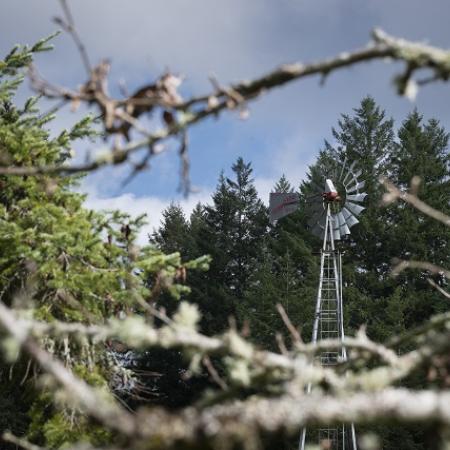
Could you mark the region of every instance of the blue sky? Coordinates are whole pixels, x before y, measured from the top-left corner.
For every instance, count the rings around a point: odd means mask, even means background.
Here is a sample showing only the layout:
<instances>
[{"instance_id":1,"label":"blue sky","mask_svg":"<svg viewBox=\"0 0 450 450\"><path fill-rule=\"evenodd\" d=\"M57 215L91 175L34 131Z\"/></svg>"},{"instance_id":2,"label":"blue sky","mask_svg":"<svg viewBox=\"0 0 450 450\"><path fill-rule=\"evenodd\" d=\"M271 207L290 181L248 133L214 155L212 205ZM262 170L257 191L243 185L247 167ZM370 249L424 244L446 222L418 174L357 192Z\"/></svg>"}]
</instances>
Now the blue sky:
<instances>
[{"instance_id":1,"label":"blue sky","mask_svg":"<svg viewBox=\"0 0 450 450\"><path fill-rule=\"evenodd\" d=\"M132 0L72 0L71 7L79 31L94 63L105 57L112 58L111 90L116 90L119 80L124 80L130 91L155 79L166 67L186 77L182 90L183 95L202 94L211 90L207 75L214 73L221 83L250 79L287 62L315 60L366 45L372 28L377 26L394 35L450 48L450 3L446 0L265 0ZM317 78L300 81L269 93L259 100L250 104L250 118L242 122L235 113L226 113L218 120L211 119L194 127L190 133L191 178L198 191L186 200L177 192L179 165L175 146L153 160L151 170L141 174L124 188L120 186L129 169L123 167L103 170L86 178L82 188L89 194L88 205L95 208L121 208L133 214L148 212L150 221L148 231L159 222L161 210L171 201L178 201L189 210L199 201L207 202L222 169L228 171L238 155L253 162L255 180L263 200L267 201L268 192L283 172L297 186L311 163L325 140L331 138L330 128L336 125L340 113L350 113L368 93L399 123L416 106L427 117L436 117L450 130L449 85L439 84L422 89L414 104L396 95L392 86L392 75L401 66L375 62L332 74L322 88ZM57 29L51 18L62 13L57 0L1 0L0 7L1 53L6 53L14 43L32 43ZM38 57L38 68L46 78L61 85L74 86L83 82L85 77L78 53L69 37L64 34L55 39L55 51ZM55 131L74 122L83 111L73 114L67 109L61 112L53 127ZM79 157L96 146L81 141L75 148Z\"/></svg>"}]
</instances>

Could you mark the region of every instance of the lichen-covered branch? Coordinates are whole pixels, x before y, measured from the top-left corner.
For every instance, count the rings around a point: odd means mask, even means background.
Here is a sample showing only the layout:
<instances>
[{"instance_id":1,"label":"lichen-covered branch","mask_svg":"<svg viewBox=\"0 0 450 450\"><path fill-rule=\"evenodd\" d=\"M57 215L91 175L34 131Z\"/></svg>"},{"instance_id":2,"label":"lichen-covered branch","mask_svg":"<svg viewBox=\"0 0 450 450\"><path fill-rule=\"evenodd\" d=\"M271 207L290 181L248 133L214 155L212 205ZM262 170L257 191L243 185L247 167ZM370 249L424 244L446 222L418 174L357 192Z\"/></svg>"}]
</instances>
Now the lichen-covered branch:
<instances>
[{"instance_id":1,"label":"lichen-covered branch","mask_svg":"<svg viewBox=\"0 0 450 450\"><path fill-rule=\"evenodd\" d=\"M0 167L0 174L11 175L35 175L60 173L65 174L95 170L101 166L119 164L127 160L132 153L143 148L151 148L171 136L176 135L210 116L216 116L225 109L242 109L246 102L257 98L266 92L294 81L315 75L326 76L337 70L373 60L387 59L406 62L407 69L396 78L400 94L408 94L416 71L428 68L433 74L433 79L447 80L450 75L450 51L390 36L381 30L374 30L373 41L367 46L361 49L349 52L344 52L334 57L317 62L285 64L251 81L245 81L226 87L221 87L216 81L213 85L214 90L208 94L184 100L177 91L182 79L170 73L163 74L156 82L137 89L134 93L123 99L115 99L110 96L107 89L107 78L110 64L104 61L90 71L90 77L78 91L55 86L40 78L35 71L31 72L32 85L37 92L50 98L64 99L76 106L81 102L97 106L100 111L106 134L122 135L129 141L131 130L143 131L137 120L143 114L159 109L166 126L159 130L147 130L143 139L130 141L123 145L114 145L110 153L83 164L69 166L63 165L28 167L6 166Z\"/></svg>"},{"instance_id":2,"label":"lichen-covered branch","mask_svg":"<svg viewBox=\"0 0 450 450\"><path fill-rule=\"evenodd\" d=\"M232 384L249 385L253 382L257 384L270 382L279 384L294 379L304 384L326 382L334 389L382 388L405 377L424 364L437 354L443 354L450 349L449 333L447 329L450 319L450 314L444 314L431 321L428 327L423 326L418 332L410 332L406 341L416 342L420 340L420 345L414 350L398 357L393 348L406 340L390 343L391 348L369 340L365 334L359 333L356 338L347 337L343 342L339 340L322 340L315 344L305 344L297 342L289 354L280 354L258 349L232 330L221 336L208 337L195 330L198 314L194 306L182 303L173 321L159 328L147 324L142 316L134 315L122 320L112 320L105 326L94 325L88 326L78 323L66 323L54 321L47 323L15 318L15 330L24 330L35 338L50 335L63 339L66 335L88 337L95 342L117 339L131 348L140 348L159 347L168 349L179 348L198 355L231 358L238 363L239 371L230 370L229 376ZM371 369L361 370L358 364L342 378L330 369L314 364L314 356L325 349L339 349L345 346L353 359L366 361L371 357L375 357L382 364ZM8 311L8 317L15 317L13 311ZM7 308L1 304L0 312Z\"/></svg>"},{"instance_id":3,"label":"lichen-covered branch","mask_svg":"<svg viewBox=\"0 0 450 450\"><path fill-rule=\"evenodd\" d=\"M290 353L284 355L258 350L234 331L215 337L207 337L195 331L198 315L191 305L183 304L173 320L158 329L145 323L142 317L133 316L123 320L115 320L104 326L85 326L79 323L43 323L21 318L0 302L0 324L46 372L54 377L68 395L69 400L106 426L138 442L145 442L152 448L187 448L192 445L215 449L221 440L258 442L259 434L278 433L293 437L301 426L348 422L359 424L383 423L387 421L433 423L448 427L450 423L450 393L446 391L413 391L389 387L395 382L407 376L435 356L447 354L450 349L448 314L409 337L417 340L420 335L420 345L411 352L398 356L389 348L371 341L361 333L355 338L348 338L342 343L338 341L321 341L316 345L297 342ZM153 346L167 348L178 347L196 355L214 355L234 360L234 367L227 375L232 383L243 386L278 385L278 397L252 396L242 401L214 402L199 408L190 407L175 414L159 409L146 409L132 415L75 376L51 355L37 345L38 338L49 333L61 338L69 334L75 338L79 334L97 340L116 338L135 348ZM359 353L359 357L377 356L383 365L370 369L348 370L345 375L334 370L315 365L313 355L323 347L338 348L343 345ZM304 388L309 382L314 385L312 395L306 395ZM329 386L328 395L321 392L322 383ZM228 385L223 383L223 389L228 389Z\"/></svg>"},{"instance_id":4,"label":"lichen-covered branch","mask_svg":"<svg viewBox=\"0 0 450 450\"><path fill-rule=\"evenodd\" d=\"M131 415L119 406L110 398L104 393L97 392L83 381L77 377L70 371L66 369L62 363L55 359L38 345L35 340L29 337L28 330L23 323L18 322L11 310L0 301L0 326L12 336L17 342L42 368L46 372L52 376L64 389L66 393L70 398L71 402L81 407L90 415L103 423L110 428L126 434L133 434L135 430L135 423Z\"/></svg>"}]
</instances>

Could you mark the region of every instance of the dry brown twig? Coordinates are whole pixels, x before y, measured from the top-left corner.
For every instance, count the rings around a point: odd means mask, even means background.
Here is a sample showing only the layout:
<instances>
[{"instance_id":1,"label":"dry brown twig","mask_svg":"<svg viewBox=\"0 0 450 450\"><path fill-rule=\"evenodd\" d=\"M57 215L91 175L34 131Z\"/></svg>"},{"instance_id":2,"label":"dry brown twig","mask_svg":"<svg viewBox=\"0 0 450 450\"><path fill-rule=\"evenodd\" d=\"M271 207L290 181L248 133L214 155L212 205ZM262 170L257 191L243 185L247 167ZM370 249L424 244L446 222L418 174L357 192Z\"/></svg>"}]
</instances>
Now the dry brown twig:
<instances>
[{"instance_id":1,"label":"dry brown twig","mask_svg":"<svg viewBox=\"0 0 450 450\"><path fill-rule=\"evenodd\" d=\"M213 364L210 358L207 355L203 357L202 361L204 365L207 369L209 374L214 381L222 390L226 391L228 388L228 386L226 382L220 376Z\"/></svg>"},{"instance_id":2,"label":"dry brown twig","mask_svg":"<svg viewBox=\"0 0 450 450\"><path fill-rule=\"evenodd\" d=\"M59 0L65 17L65 21L61 18L57 17L54 18L55 23L61 26L65 31L71 35L78 49L85 68L88 75L90 75L92 68L87 51L80 37L77 32L72 14L70 9L66 0Z\"/></svg>"}]
</instances>

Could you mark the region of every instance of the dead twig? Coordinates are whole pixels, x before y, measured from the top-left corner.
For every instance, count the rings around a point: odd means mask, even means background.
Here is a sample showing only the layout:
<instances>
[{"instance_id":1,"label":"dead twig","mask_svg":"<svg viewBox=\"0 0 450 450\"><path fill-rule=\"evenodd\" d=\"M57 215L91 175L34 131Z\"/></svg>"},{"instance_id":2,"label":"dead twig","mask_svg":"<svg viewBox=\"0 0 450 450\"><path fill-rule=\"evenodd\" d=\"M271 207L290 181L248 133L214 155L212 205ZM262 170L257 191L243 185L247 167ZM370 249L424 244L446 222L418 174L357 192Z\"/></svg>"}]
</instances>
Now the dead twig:
<instances>
[{"instance_id":1,"label":"dead twig","mask_svg":"<svg viewBox=\"0 0 450 450\"><path fill-rule=\"evenodd\" d=\"M439 292L445 297L448 299L450 299L450 293L443 289L433 280L429 278L428 277L427 282Z\"/></svg>"},{"instance_id":2,"label":"dead twig","mask_svg":"<svg viewBox=\"0 0 450 450\"><path fill-rule=\"evenodd\" d=\"M447 226L450 226L450 216L446 215L442 212L433 208L429 205L419 199L415 194L417 191L417 187L420 181L419 177L414 177L411 182L411 192L402 191L386 178L381 178L380 182L384 185L388 192L384 194L383 201L385 204L389 204L399 199L412 205L412 206L426 215L442 223Z\"/></svg>"},{"instance_id":3,"label":"dead twig","mask_svg":"<svg viewBox=\"0 0 450 450\"><path fill-rule=\"evenodd\" d=\"M290 333L293 339L294 343L302 343L302 339L300 334L298 330L294 327L282 305L278 302L276 306L278 312L282 318L283 322Z\"/></svg>"},{"instance_id":4,"label":"dead twig","mask_svg":"<svg viewBox=\"0 0 450 450\"><path fill-rule=\"evenodd\" d=\"M66 20L64 20L58 17L54 18L54 21L59 25L67 32L71 35L77 47L86 70L89 77L92 70L92 68L86 48L77 32L75 25L74 19L68 4L66 0L59 0Z\"/></svg>"},{"instance_id":5,"label":"dead twig","mask_svg":"<svg viewBox=\"0 0 450 450\"><path fill-rule=\"evenodd\" d=\"M228 389L228 386L226 382L221 378L209 357L205 355L202 360L202 361L208 372L217 385L224 391Z\"/></svg>"},{"instance_id":6,"label":"dead twig","mask_svg":"<svg viewBox=\"0 0 450 450\"><path fill-rule=\"evenodd\" d=\"M450 279L450 270L445 269L441 267L426 261L403 260L399 260L393 268L391 272L391 276L397 276L403 271L407 269L420 269L425 270L431 273L445 276L448 279Z\"/></svg>"}]
</instances>

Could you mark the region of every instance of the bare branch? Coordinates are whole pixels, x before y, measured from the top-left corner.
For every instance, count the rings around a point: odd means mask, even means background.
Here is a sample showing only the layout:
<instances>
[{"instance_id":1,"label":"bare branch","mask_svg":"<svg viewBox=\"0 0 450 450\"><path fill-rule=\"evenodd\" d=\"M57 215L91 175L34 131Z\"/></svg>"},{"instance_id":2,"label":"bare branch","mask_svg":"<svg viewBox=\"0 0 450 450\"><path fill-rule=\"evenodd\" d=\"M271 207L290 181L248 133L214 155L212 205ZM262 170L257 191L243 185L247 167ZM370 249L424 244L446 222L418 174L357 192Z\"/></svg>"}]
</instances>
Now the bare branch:
<instances>
[{"instance_id":1,"label":"bare branch","mask_svg":"<svg viewBox=\"0 0 450 450\"><path fill-rule=\"evenodd\" d=\"M63 10L65 16L66 22L65 22L60 18L55 18L55 22L62 26L72 37L79 51L82 60L88 75L90 75L92 69L86 49L77 32L75 25L74 19L68 4L66 0L60 0L60 3Z\"/></svg>"},{"instance_id":2,"label":"bare branch","mask_svg":"<svg viewBox=\"0 0 450 450\"><path fill-rule=\"evenodd\" d=\"M47 450L44 448L31 443L25 439L17 437L10 432L4 432L2 435L2 439L7 442L11 443L26 450Z\"/></svg>"},{"instance_id":3,"label":"bare branch","mask_svg":"<svg viewBox=\"0 0 450 450\"><path fill-rule=\"evenodd\" d=\"M433 208L421 200L413 193L402 191L386 178L381 178L380 182L384 185L388 192L383 196L383 201L386 205L400 199L407 203L411 204L412 206L426 215L438 221L442 222L445 226L450 226L450 217L440 211ZM411 182L412 188L421 181L415 176Z\"/></svg>"},{"instance_id":4,"label":"bare branch","mask_svg":"<svg viewBox=\"0 0 450 450\"><path fill-rule=\"evenodd\" d=\"M401 260L393 267L391 272L392 276L397 276L403 271L409 268L414 269L420 269L428 271L434 274L441 274L450 280L450 270L444 269L444 268L425 261Z\"/></svg>"},{"instance_id":5,"label":"bare branch","mask_svg":"<svg viewBox=\"0 0 450 450\"><path fill-rule=\"evenodd\" d=\"M313 393L307 396L302 392L274 398L263 398L253 397L249 400L218 405L199 411L193 408L189 408L176 415L160 412L156 413L141 411L139 421L147 436L158 436L163 442L162 448L176 444L176 448L186 447L201 443L207 448L215 447L220 440L227 439L234 441L249 441L256 438L260 431L280 432L286 436L298 435L298 431L301 427L335 423L374 424L398 422L409 423L435 423L450 427L450 393L427 390L421 391L413 391L389 388L378 392L358 393L337 397Z\"/></svg>"},{"instance_id":6,"label":"bare branch","mask_svg":"<svg viewBox=\"0 0 450 450\"><path fill-rule=\"evenodd\" d=\"M406 342L410 342L415 340L422 339L423 335L432 330L438 330L443 327L450 323L450 312L432 316L428 321L412 330L410 330L398 336L393 337L387 342L387 346L391 347L395 347L403 344Z\"/></svg>"},{"instance_id":7,"label":"bare branch","mask_svg":"<svg viewBox=\"0 0 450 450\"><path fill-rule=\"evenodd\" d=\"M439 292L445 297L448 299L450 299L450 293L443 289L435 282L431 279L429 278L428 277L427 282Z\"/></svg>"},{"instance_id":8,"label":"bare branch","mask_svg":"<svg viewBox=\"0 0 450 450\"><path fill-rule=\"evenodd\" d=\"M219 387L223 390L227 390L229 388L228 387L225 381L221 378L213 364L208 356L204 356L202 360L203 363L211 377Z\"/></svg>"},{"instance_id":9,"label":"bare branch","mask_svg":"<svg viewBox=\"0 0 450 450\"><path fill-rule=\"evenodd\" d=\"M283 307L280 303L277 303L276 307L286 327L289 331L293 339L296 344L300 344L302 341L301 336L297 329L294 326L290 320L286 312Z\"/></svg>"}]
</instances>

